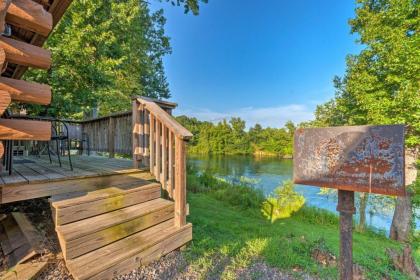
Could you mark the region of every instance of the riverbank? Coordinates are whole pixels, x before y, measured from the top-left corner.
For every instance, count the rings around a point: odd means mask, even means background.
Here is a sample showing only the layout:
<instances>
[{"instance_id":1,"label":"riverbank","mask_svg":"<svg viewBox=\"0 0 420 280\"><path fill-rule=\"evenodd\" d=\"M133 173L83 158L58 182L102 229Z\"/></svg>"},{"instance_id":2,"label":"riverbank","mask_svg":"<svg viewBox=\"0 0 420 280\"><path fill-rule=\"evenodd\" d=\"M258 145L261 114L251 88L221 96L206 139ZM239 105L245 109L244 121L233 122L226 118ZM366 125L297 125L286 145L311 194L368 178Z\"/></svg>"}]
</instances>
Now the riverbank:
<instances>
[{"instance_id":1,"label":"riverbank","mask_svg":"<svg viewBox=\"0 0 420 280\"><path fill-rule=\"evenodd\" d=\"M277 153L259 150L249 153L228 153L218 154L200 153L200 152L190 148L189 150L188 148L188 154L191 156L226 156L224 155L233 156L253 156L258 158L259 157L268 157L282 159L293 159L293 155L284 155L280 153Z\"/></svg>"},{"instance_id":2,"label":"riverbank","mask_svg":"<svg viewBox=\"0 0 420 280\"><path fill-rule=\"evenodd\" d=\"M310 207L304 207L290 218L278 220L272 224L262 216L258 206L261 196L246 186L228 186L226 182L216 183L207 174L202 177L191 173L188 178L189 195L188 200L190 204L191 214L188 220L194 224L193 242L185 254L192 268L202 276L213 275L225 279L236 279L239 271L248 269L253 266L262 263L273 269L290 274L294 277L301 278L312 277L322 279L336 279L337 271L337 259L339 251L338 220L336 216L326 211ZM361 270L366 279L410 279L393 267L389 257L386 252L387 247L400 250L402 245L389 239L385 236L368 230L364 233L354 232L354 261ZM414 247L414 257L418 266L420 263L420 251ZM253 279L260 279L257 274Z\"/></svg>"}]
</instances>

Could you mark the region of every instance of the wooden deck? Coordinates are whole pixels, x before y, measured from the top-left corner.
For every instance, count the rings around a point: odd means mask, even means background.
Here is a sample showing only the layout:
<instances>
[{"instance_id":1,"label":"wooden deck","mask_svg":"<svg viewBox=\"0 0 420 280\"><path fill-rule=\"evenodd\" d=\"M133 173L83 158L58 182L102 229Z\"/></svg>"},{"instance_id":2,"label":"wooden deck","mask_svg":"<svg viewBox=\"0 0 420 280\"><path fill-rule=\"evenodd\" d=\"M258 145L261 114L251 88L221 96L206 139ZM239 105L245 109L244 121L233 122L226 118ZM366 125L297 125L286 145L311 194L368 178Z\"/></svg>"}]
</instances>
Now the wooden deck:
<instances>
[{"instance_id":1,"label":"wooden deck","mask_svg":"<svg viewBox=\"0 0 420 280\"><path fill-rule=\"evenodd\" d=\"M53 158L53 163L51 164L47 156L35 157L14 157L13 172L11 176L4 172L0 174L1 203L44 197L65 193L85 191L97 189L104 185L126 183L132 180L151 180L152 178L149 171L132 168L133 164L131 160L111 158L95 156L72 156L73 167L73 171L70 170L69 162L67 157L62 157L62 167L60 167L57 158Z\"/></svg>"}]
</instances>

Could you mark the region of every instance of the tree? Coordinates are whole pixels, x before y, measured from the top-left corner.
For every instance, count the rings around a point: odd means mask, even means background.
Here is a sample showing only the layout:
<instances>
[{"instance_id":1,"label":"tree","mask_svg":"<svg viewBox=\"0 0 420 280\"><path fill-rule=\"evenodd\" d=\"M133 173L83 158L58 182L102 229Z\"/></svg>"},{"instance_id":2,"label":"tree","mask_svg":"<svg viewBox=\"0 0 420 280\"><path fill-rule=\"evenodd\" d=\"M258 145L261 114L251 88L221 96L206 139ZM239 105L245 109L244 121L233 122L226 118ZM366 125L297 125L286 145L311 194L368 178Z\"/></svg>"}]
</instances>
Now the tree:
<instances>
[{"instance_id":1,"label":"tree","mask_svg":"<svg viewBox=\"0 0 420 280\"><path fill-rule=\"evenodd\" d=\"M52 50L53 56L53 66L49 72L32 70L27 72L26 78L50 84L53 88L53 102L48 108L35 106L30 108L35 114L46 114L57 116L81 118L90 114L93 108L98 108L101 115L130 108L131 98L134 94L162 98L170 97L162 60L163 56L171 52L169 40L164 31L165 20L162 10L152 13L148 10L148 4L134 0L111 1L91 0L83 0L74 2L46 43L46 47Z\"/></svg>"},{"instance_id":2,"label":"tree","mask_svg":"<svg viewBox=\"0 0 420 280\"><path fill-rule=\"evenodd\" d=\"M346 73L344 77L335 79L336 95L333 100L317 108L315 124L323 125L337 125L346 124L351 125L374 124L403 124L407 125L406 146L411 147L418 147L420 143L420 85L419 81L420 65L420 53L419 49L420 41L419 29L420 23L418 0L357 0L356 17L349 22L352 32L359 35L359 43L365 47L359 54L348 56ZM406 197L397 199L395 214L392 229L408 229L412 212L410 194ZM407 240L407 231L401 232L390 237L398 236L399 240Z\"/></svg>"},{"instance_id":3,"label":"tree","mask_svg":"<svg viewBox=\"0 0 420 280\"><path fill-rule=\"evenodd\" d=\"M199 14L199 10L200 2L203 3L208 3L208 0L167 0L165 1L170 2L173 4L171 5L183 6L184 8L185 13L187 13L191 11L194 15L198 15ZM163 0L159 0L161 1Z\"/></svg>"},{"instance_id":4,"label":"tree","mask_svg":"<svg viewBox=\"0 0 420 280\"><path fill-rule=\"evenodd\" d=\"M383 123L387 124L402 123L408 126L406 145L411 146L418 146L420 142L420 84L418 79L420 71L420 54L419 50L420 36L418 30L420 25L419 8L419 2L410 0L359 0L359 4L356 10L356 18L350 21L352 32L357 32L360 36L360 42L367 46L358 56L350 57L348 61L347 82L347 90L365 112L366 120L370 123ZM411 198L409 194L407 197L398 198L391 228L391 238L402 240L407 240L412 216Z\"/></svg>"},{"instance_id":5,"label":"tree","mask_svg":"<svg viewBox=\"0 0 420 280\"><path fill-rule=\"evenodd\" d=\"M297 127L290 121L286 123L287 128L263 128L258 124L246 131L246 122L239 118L232 118L228 121L224 120L216 124L200 121L195 118L189 118L185 116L181 116L176 119L188 129L193 132L194 136L189 145L189 150L191 153L210 154L242 154L265 153L288 157L292 156L292 143L294 131Z\"/></svg>"}]
</instances>

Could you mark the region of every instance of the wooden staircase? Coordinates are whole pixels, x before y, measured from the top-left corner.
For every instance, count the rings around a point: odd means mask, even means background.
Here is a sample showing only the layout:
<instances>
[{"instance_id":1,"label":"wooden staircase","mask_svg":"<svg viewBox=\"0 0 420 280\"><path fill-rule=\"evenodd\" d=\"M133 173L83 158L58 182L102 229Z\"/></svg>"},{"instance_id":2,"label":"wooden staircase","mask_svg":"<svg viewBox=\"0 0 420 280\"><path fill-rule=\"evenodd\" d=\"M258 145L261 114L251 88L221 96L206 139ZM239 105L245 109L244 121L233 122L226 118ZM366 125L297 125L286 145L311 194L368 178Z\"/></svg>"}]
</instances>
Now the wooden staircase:
<instances>
[{"instance_id":1,"label":"wooden staircase","mask_svg":"<svg viewBox=\"0 0 420 280\"><path fill-rule=\"evenodd\" d=\"M83 193L70 193L52 196L51 203L56 230L67 267L75 279L111 279L116 276L125 273L150 262L184 245L192 239L192 225L186 222L188 207L186 201L186 143L193 135L178 123L170 114L174 104L145 98L135 98L133 102L132 121L133 130L132 137L133 164L135 168L148 169L157 182L131 178L125 181L119 180L117 185L107 186L105 181L100 185L96 185L94 190ZM169 200L160 197L164 191ZM73 190L78 187L73 185Z\"/></svg>"},{"instance_id":2,"label":"wooden staircase","mask_svg":"<svg viewBox=\"0 0 420 280\"><path fill-rule=\"evenodd\" d=\"M180 247L192 239L192 227L190 223L179 227L175 226L174 216L174 202L161 198L161 188L160 184L142 180L137 181L105 188L87 193L71 193L52 197L51 201L57 233L67 266L75 279L111 279L117 275L128 272L140 266L156 259Z\"/></svg>"}]
</instances>

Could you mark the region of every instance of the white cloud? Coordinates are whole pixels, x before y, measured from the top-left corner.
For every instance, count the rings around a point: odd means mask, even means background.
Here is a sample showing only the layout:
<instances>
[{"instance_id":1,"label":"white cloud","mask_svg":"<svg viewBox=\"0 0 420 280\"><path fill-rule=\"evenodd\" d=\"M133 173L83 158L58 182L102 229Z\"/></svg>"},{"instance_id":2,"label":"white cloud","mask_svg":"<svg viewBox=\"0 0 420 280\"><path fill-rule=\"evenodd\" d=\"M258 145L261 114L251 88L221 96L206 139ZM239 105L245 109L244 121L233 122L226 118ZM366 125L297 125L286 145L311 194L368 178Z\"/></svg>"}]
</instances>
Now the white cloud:
<instances>
[{"instance_id":1,"label":"white cloud","mask_svg":"<svg viewBox=\"0 0 420 280\"><path fill-rule=\"evenodd\" d=\"M215 122L218 122L224 119L229 119L232 117L239 117L244 120L245 120L248 128L253 126L257 123L261 124L264 127L274 127L278 128L283 127L286 121L290 120L296 123L313 119L314 117L313 110L304 105L298 104L288 104L290 105L271 107L261 107L257 108L253 107L246 107L240 108L227 112L219 112L201 108L181 109L183 108L175 110L175 115L186 115L190 117L195 117L200 120Z\"/></svg>"}]
</instances>

